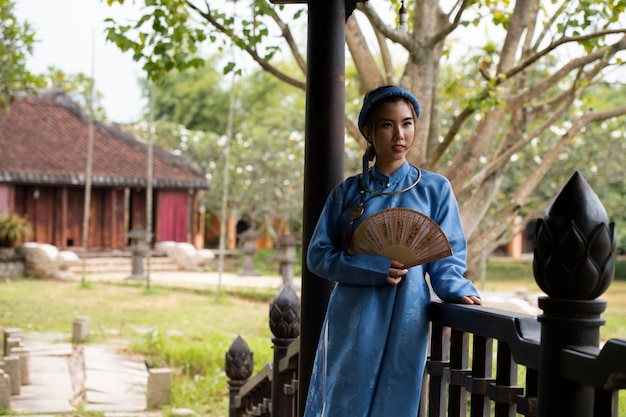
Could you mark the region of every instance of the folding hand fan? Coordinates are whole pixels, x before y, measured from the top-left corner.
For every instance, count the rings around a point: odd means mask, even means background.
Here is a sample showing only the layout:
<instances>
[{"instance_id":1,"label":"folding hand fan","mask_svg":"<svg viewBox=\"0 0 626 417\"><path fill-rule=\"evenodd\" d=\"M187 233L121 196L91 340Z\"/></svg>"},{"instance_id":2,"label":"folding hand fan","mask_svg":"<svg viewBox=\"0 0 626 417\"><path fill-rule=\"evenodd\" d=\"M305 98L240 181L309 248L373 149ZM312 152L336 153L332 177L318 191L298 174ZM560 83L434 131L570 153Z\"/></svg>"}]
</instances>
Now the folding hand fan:
<instances>
[{"instance_id":1,"label":"folding hand fan","mask_svg":"<svg viewBox=\"0 0 626 417\"><path fill-rule=\"evenodd\" d=\"M437 223L421 212L405 208L393 208L380 211L364 220L355 230L350 243L349 253L376 254L401 262L407 268L440 259L452 255L451 247L447 238Z\"/></svg>"}]
</instances>

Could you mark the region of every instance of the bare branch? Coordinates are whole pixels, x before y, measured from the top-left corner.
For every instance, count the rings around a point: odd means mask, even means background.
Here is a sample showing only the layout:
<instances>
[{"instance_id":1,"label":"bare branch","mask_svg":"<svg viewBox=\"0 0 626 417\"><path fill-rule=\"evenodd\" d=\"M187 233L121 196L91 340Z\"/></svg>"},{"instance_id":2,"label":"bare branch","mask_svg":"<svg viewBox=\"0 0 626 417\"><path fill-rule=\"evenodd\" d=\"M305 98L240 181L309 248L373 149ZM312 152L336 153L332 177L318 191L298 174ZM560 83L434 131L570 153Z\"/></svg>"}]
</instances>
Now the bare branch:
<instances>
[{"instance_id":1,"label":"bare branch","mask_svg":"<svg viewBox=\"0 0 626 417\"><path fill-rule=\"evenodd\" d=\"M276 8L271 7L272 12L271 15L273 19L277 24L281 30L281 32L288 45L290 50L300 69L302 70L303 74L306 74L306 61L302 56L300 52L289 27L280 17L276 12Z\"/></svg>"},{"instance_id":2,"label":"bare branch","mask_svg":"<svg viewBox=\"0 0 626 417\"><path fill-rule=\"evenodd\" d=\"M536 50L547 35L550 29L554 24L559 16L566 10L568 4L569 4L570 0L563 0L563 3L559 7L556 12L552 15L546 24L545 23L543 30L537 38L533 50Z\"/></svg>"},{"instance_id":3,"label":"bare branch","mask_svg":"<svg viewBox=\"0 0 626 417\"><path fill-rule=\"evenodd\" d=\"M346 23L345 31L346 41L355 65L361 86L363 92L368 91L383 84L383 76L380 72L376 62L368 46L367 41L361 30L358 21L355 16L351 16Z\"/></svg>"},{"instance_id":4,"label":"bare branch","mask_svg":"<svg viewBox=\"0 0 626 417\"><path fill-rule=\"evenodd\" d=\"M391 55L386 41L386 37L379 31L375 27L374 29L375 35L380 49L385 75L386 83L396 85L398 82L394 72L394 68Z\"/></svg>"},{"instance_id":5,"label":"bare branch","mask_svg":"<svg viewBox=\"0 0 626 417\"><path fill-rule=\"evenodd\" d=\"M404 33L394 29L387 25L380 17L373 7L367 2L359 2L357 5L357 9L364 13L374 28L390 40L400 44L408 50L413 50L419 46L419 43L414 40L409 33Z\"/></svg>"},{"instance_id":6,"label":"bare branch","mask_svg":"<svg viewBox=\"0 0 626 417\"><path fill-rule=\"evenodd\" d=\"M451 126L443 140L432 153L428 156L428 160L425 165L425 169L433 169L439 162L451 144L463 125L477 110L466 107L463 111L456 116L452 122Z\"/></svg>"},{"instance_id":7,"label":"bare branch","mask_svg":"<svg viewBox=\"0 0 626 417\"><path fill-rule=\"evenodd\" d=\"M550 116L545 120L529 134L516 141L509 147L498 155L487 165L472 177L458 192L459 196L468 194L488 177L508 164L512 155L524 148L533 139L546 129L553 125L561 116L563 112L567 110L573 101L572 91L567 91L569 97L570 95L570 100L562 102L557 110L549 112Z\"/></svg>"},{"instance_id":8,"label":"bare branch","mask_svg":"<svg viewBox=\"0 0 626 417\"><path fill-rule=\"evenodd\" d=\"M613 30L605 30L591 34L571 37L564 37L552 43L542 50L533 55L528 56L527 59L520 62L513 68L508 71L503 75L507 78L511 78L554 50L558 47L570 43L574 43L589 40L608 35L615 34L626 34L626 29L615 29ZM606 48L610 48L610 46L602 49L595 53L596 55Z\"/></svg>"},{"instance_id":9,"label":"bare branch","mask_svg":"<svg viewBox=\"0 0 626 417\"><path fill-rule=\"evenodd\" d=\"M306 85L305 81L298 80L288 75L269 63L268 61L259 56L257 52L243 39L234 35L234 33L226 28L217 21L209 9L206 12L200 9L188 0L187 3L189 7L196 11L199 15L209 22L219 32L227 36L242 49L251 56L253 60L259 64L263 69L282 81L305 91Z\"/></svg>"},{"instance_id":10,"label":"bare branch","mask_svg":"<svg viewBox=\"0 0 626 417\"><path fill-rule=\"evenodd\" d=\"M617 51L626 49L626 35L616 43L603 48L597 51L572 60L568 62L559 69L539 83L517 95L514 99L509 101L512 106L517 107L521 105L532 97L536 96L546 91L562 79L572 71L576 69L598 60L603 62L602 66L606 66L606 58L614 55Z\"/></svg>"},{"instance_id":11,"label":"bare branch","mask_svg":"<svg viewBox=\"0 0 626 417\"><path fill-rule=\"evenodd\" d=\"M468 4L468 0L462 0L457 3L450 13L452 13L458 6L458 9L451 23L447 25L440 31L433 36L429 42L429 43L433 45L438 43L444 41L447 36L460 26L461 20L462 15L466 8ZM450 14L448 14L447 19L449 22Z\"/></svg>"},{"instance_id":12,"label":"bare branch","mask_svg":"<svg viewBox=\"0 0 626 417\"><path fill-rule=\"evenodd\" d=\"M512 200L513 204L523 204L531 193L537 186L546 174L549 169L556 161L560 155L575 136L587 125L619 116L626 115L626 106L619 107L604 111L591 111L576 119L570 128L561 138L554 147L545 154L541 162L528 176L525 182L518 190Z\"/></svg>"}]
</instances>

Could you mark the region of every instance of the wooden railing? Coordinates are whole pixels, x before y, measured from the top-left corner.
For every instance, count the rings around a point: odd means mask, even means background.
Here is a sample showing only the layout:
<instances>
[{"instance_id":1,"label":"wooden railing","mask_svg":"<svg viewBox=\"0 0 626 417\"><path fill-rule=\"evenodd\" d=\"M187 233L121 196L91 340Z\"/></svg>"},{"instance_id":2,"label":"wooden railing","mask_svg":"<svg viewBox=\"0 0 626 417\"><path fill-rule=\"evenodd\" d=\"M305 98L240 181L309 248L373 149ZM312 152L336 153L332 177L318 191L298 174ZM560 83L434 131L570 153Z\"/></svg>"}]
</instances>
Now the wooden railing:
<instances>
[{"instance_id":1,"label":"wooden railing","mask_svg":"<svg viewBox=\"0 0 626 417\"><path fill-rule=\"evenodd\" d=\"M626 339L611 339L601 346L599 329L604 323L601 314L605 311L606 302L597 299L609 286L614 274L615 233L597 197L582 178L576 174L549 208L545 218L538 221L535 256L533 262L536 282L547 295L539 298L539 307L544 313L535 316L485 307L432 302L430 306L430 347L418 416L441 417L481 416L574 417L617 417L626 413L626 404L619 404L619 391L626 389ZM274 335L274 361L252 378L252 355L242 338L237 337L226 356L226 372L230 380L230 417L258 416L297 417L298 387L299 317L299 299L292 287L284 285L271 305L270 326Z\"/></svg>"},{"instance_id":2,"label":"wooden railing","mask_svg":"<svg viewBox=\"0 0 626 417\"><path fill-rule=\"evenodd\" d=\"M538 397L539 377L550 370L541 371L541 324L538 317L490 308L432 302L430 311L431 326L431 343L419 416L507 416L538 416ZM552 364L561 379L550 394L560 410L555 416L573 416L618 417L618 391L626 388L626 339L611 339L601 349L588 346L566 346L559 350L556 363ZM231 417L266 416L296 417L298 386L297 380L299 339L292 339L283 354L275 354L274 362L267 365L252 378L234 379L231 371L232 363L226 367L231 389ZM244 344L233 343L227 357L252 355ZM276 303L285 303L284 296L295 297L295 292L282 289L276 299ZM564 392L566 396L557 400L560 392ZM574 408L569 415L565 412L566 408ZM284 342L291 339L276 336Z\"/></svg>"},{"instance_id":3,"label":"wooden railing","mask_svg":"<svg viewBox=\"0 0 626 417\"><path fill-rule=\"evenodd\" d=\"M274 346L274 358L272 364L268 364L252 378L250 378L253 368L252 353L243 339L239 335L230 347L226 355L226 373L229 378L230 402L230 416L246 417L251 416L296 416L297 411L298 391L299 326L300 320L300 303L297 295L292 286L287 284L282 286L270 308L270 327L275 337L272 339Z\"/></svg>"}]
</instances>

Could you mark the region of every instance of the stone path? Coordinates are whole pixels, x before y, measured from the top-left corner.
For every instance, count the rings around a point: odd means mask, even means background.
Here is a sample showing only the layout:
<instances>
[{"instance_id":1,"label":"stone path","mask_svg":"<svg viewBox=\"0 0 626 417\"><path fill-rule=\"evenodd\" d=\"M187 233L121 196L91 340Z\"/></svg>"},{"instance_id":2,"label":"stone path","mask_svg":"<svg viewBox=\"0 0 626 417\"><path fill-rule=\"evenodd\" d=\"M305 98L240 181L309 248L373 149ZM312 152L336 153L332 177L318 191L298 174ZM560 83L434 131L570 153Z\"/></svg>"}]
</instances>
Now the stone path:
<instances>
[{"instance_id":1,"label":"stone path","mask_svg":"<svg viewBox=\"0 0 626 417\"><path fill-rule=\"evenodd\" d=\"M121 355L115 352L115 346L94 344L80 345L75 351L70 343L59 343L53 340L57 334L24 333L23 345L30 353L29 364L30 384L21 386L19 395L11 395L11 409L22 414L37 414L46 413L55 414L70 413L80 407L85 411L94 411L127 415L160 415L160 413L147 414L142 412L146 409L146 392L148 373L144 363Z\"/></svg>"}]
</instances>

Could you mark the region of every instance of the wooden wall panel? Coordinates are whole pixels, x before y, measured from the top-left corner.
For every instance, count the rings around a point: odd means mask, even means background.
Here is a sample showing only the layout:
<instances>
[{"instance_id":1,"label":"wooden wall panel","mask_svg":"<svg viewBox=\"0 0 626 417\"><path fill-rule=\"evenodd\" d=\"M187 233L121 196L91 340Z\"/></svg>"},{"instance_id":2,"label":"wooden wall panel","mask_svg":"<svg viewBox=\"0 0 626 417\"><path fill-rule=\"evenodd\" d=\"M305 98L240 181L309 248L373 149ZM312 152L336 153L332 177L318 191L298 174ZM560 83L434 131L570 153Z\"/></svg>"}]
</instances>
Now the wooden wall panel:
<instances>
[{"instance_id":1,"label":"wooden wall panel","mask_svg":"<svg viewBox=\"0 0 626 417\"><path fill-rule=\"evenodd\" d=\"M68 188L67 197L68 204L67 213L66 242L68 249L77 249L82 248L82 228L83 218L84 196L84 188Z\"/></svg>"},{"instance_id":2,"label":"wooden wall panel","mask_svg":"<svg viewBox=\"0 0 626 417\"><path fill-rule=\"evenodd\" d=\"M85 192L84 187L52 186L7 186L11 189L6 193L7 185L3 187L4 196L9 195L10 202L3 201L4 205L11 204L12 211L28 219L33 228L33 234L29 240L44 243L52 244L63 250L81 250L83 246L82 237L84 196ZM135 227L146 228L146 191L139 189L91 188L88 250L128 250L127 232ZM170 194L181 194L186 201L177 208L184 220L176 220L184 223L187 235L194 236L197 218L195 217L197 201L193 198L188 201L189 197L187 191L181 192L169 190ZM159 210L159 190L155 190L153 200L152 230L161 233L160 221L164 220ZM153 242L159 242L159 236L153 235ZM190 236L183 240L189 241Z\"/></svg>"},{"instance_id":3,"label":"wooden wall panel","mask_svg":"<svg viewBox=\"0 0 626 417\"><path fill-rule=\"evenodd\" d=\"M0 184L0 213L6 214L10 212L12 204L11 199L11 191L12 187L7 184Z\"/></svg>"}]
</instances>

